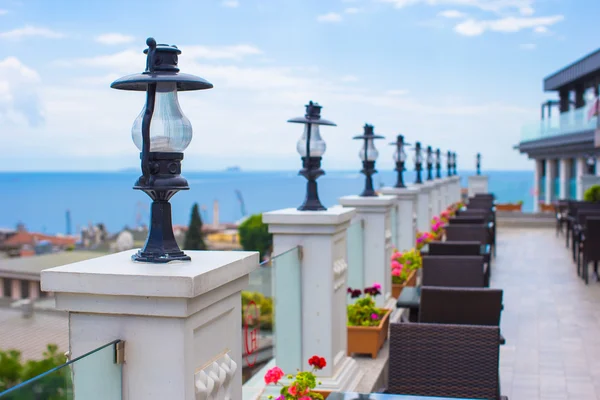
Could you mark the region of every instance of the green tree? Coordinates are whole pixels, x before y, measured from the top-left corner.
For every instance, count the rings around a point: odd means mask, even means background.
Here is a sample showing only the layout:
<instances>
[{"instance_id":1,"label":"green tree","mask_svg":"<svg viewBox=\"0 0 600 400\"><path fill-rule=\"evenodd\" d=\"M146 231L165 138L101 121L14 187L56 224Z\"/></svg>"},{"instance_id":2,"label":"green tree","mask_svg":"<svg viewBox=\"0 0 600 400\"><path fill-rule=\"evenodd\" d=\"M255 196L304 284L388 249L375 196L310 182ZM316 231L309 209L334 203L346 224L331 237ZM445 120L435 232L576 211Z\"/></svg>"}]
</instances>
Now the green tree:
<instances>
[{"instance_id":1,"label":"green tree","mask_svg":"<svg viewBox=\"0 0 600 400\"><path fill-rule=\"evenodd\" d=\"M272 244L272 235L268 231L268 226L262 222L262 214L254 214L245 220L238 228L240 239L240 243L245 251L256 251L260 252L261 259L271 252Z\"/></svg>"},{"instance_id":2,"label":"green tree","mask_svg":"<svg viewBox=\"0 0 600 400\"><path fill-rule=\"evenodd\" d=\"M600 185L593 185L586 190L584 194L584 201L589 202L600 202Z\"/></svg>"},{"instance_id":3,"label":"green tree","mask_svg":"<svg viewBox=\"0 0 600 400\"><path fill-rule=\"evenodd\" d=\"M194 203L191 213L191 217L187 232L185 236L184 247L185 250L206 250L207 248L206 244L205 244L203 235L202 228L203 223L199 211L198 203Z\"/></svg>"}]
</instances>

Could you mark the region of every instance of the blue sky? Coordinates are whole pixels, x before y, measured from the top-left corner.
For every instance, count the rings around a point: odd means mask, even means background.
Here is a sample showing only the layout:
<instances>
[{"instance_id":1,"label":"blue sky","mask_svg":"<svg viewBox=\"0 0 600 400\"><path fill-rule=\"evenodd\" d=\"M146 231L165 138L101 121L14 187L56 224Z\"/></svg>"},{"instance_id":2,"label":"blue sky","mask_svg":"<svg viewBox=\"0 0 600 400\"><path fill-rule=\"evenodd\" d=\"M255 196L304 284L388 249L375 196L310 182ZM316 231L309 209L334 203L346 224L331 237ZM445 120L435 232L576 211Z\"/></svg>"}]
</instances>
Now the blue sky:
<instances>
[{"instance_id":1,"label":"blue sky","mask_svg":"<svg viewBox=\"0 0 600 400\"><path fill-rule=\"evenodd\" d=\"M160 43L176 44L183 52L178 61L183 72L198 74L216 85L212 90L180 94L182 108L194 126L194 138L186 153L186 170L219 169L235 164L247 169L296 169L301 165L295 147L302 128L284 121L304 113L304 106L310 99L323 104L323 116L338 123L337 127L321 130L328 145L323 164L329 169L359 169L359 143L350 141L368 122L389 139L380 143L380 168L392 168L392 148L386 145L400 132L410 141L457 151L462 168L471 167L476 152L482 152L484 169L531 169L532 163L511 148L519 141L521 125L539 119L539 102L557 95L542 92L543 77L596 49L600 2L593 0L193 0L152 1L0 0L0 149L0 170L112 170L137 167L139 158L129 130L144 103L143 94L111 90L108 85L119 76L143 71L145 38L152 35Z\"/></svg>"}]
</instances>

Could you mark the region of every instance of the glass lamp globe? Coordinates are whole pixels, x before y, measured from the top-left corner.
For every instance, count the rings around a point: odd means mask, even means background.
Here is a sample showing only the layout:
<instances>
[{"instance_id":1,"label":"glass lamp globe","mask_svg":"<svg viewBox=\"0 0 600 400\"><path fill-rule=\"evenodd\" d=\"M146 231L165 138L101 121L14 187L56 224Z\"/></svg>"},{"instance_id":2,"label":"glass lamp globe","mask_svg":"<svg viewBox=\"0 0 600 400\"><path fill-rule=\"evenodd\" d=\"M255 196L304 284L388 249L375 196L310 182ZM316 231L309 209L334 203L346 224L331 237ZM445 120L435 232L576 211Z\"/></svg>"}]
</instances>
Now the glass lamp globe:
<instances>
[{"instance_id":1,"label":"glass lamp globe","mask_svg":"<svg viewBox=\"0 0 600 400\"><path fill-rule=\"evenodd\" d=\"M433 162L433 156L431 152L427 153L427 162L428 164L432 164Z\"/></svg>"},{"instance_id":2,"label":"glass lamp globe","mask_svg":"<svg viewBox=\"0 0 600 400\"><path fill-rule=\"evenodd\" d=\"M325 141L321 137L319 125L315 124L305 124L304 131L302 137L298 140L297 145L297 151L301 157L322 157L326 150L326 145ZM309 147L307 155L307 146L308 130L310 125L311 127L311 134Z\"/></svg>"},{"instance_id":3,"label":"glass lamp globe","mask_svg":"<svg viewBox=\"0 0 600 400\"><path fill-rule=\"evenodd\" d=\"M359 152L359 158L363 161L376 161L378 157L379 153L377 149L375 148L374 141L373 139L368 139L367 138L365 146L364 144L363 146Z\"/></svg>"},{"instance_id":4,"label":"glass lamp globe","mask_svg":"<svg viewBox=\"0 0 600 400\"><path fill-rule=\"evenodd\" d=\"M393 158L395 162L405 162L407 157L405 152L403 148L402 147L399 153L397 149L393 154Z\"/></svg>"},{"instance_id":5,"label":"glass lamp globe","mask_svg":"<svg viewBox=\"0 0 600 400\"><path fill-rule=\"evenodd\" d=\"M419 153L415 153L414 160L415 163L422 163L422 155Z\"/></svg>"},{"instance_id":6,"label":"glass lamp globe","mask_svg":"<svg viewBox=\"0 0 600 400\"><path fill-rule=\"evenodd\" d=\"M150 125L150 152L183 152L191 142L193 134L191 123L183 113L178 101L176 83L164 82L159 82L157 86L155 102L155 106ZM134 143L141 152L142 150L142 124L146 108L146 104L132 125L132 138Z\"/></svg>"}]
</instances>

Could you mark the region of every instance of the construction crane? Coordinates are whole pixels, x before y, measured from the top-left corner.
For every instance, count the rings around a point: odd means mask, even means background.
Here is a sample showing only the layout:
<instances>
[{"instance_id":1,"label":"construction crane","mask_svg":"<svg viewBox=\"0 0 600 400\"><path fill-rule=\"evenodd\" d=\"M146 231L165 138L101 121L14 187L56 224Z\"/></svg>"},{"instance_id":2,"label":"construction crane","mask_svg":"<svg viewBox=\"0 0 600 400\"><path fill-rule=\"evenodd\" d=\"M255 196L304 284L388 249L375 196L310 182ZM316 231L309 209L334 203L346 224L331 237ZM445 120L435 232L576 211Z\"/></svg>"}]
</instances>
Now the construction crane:
<instances>
[{"instance_id":1,"label":"construction crane","mask_svg":"<svg viewBox=\"0 0 600 400\"><path fill-rule=\"evenodd\" d=\"M235 192L237 197L240 204L240 206L242 217L243 218L247 216L247 214L243 197L241 191L236 189Z\"/></svg>"}]
</instances>

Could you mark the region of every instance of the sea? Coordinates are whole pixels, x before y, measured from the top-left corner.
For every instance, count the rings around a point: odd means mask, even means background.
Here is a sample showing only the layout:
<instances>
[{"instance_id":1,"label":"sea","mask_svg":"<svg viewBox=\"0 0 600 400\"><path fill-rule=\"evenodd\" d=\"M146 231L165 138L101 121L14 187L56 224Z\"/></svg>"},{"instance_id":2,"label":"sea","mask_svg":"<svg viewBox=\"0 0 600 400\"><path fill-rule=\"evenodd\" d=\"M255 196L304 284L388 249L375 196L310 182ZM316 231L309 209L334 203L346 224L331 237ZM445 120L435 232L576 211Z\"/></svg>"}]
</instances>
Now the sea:
<instances>
[{"instance_id":1,"label":"sea","mask_svg":"<svg viewBox=\"0 0 600 400\"><path fill-rule=\"evenodd\" d=\"M140 173L134 171L120 172L42 172L0 172L0 184L3 194L0 199L0 228L12 228L21 223L30 231L51 234L77 233L80 228L93 224L103 223L109 232L117 232L125 227L135 227L148 222L150 199L142 192L131 188ZM219 222L235 222L247 215L280 209L298 207L303 201L306 187L305 180L297 171L274 171L266 172L225 171L221 172L188 172L184 174L190 184L190 190L180 192L172 198L173 224L188 225L192 205L198 202L204 223L213 223L213 204L218 201ZM498 202L512 202L523 201L523 211L530 212L533 208L532 192L534 176L532 171L484 171L489 177L489 189L496 195ZM329 171L318 180L320 199L325 206L336 205L338 197L360 193L364 185L364 176L354 171ZM395 171L380 171L374 177L375 187L394 186L396 178ZM467 176L473 175L474 171L459 171L464 188L467 184ZM414 182L414 173L407 171L404 178L407 183Z\"/></svg>"}]
</instances>

